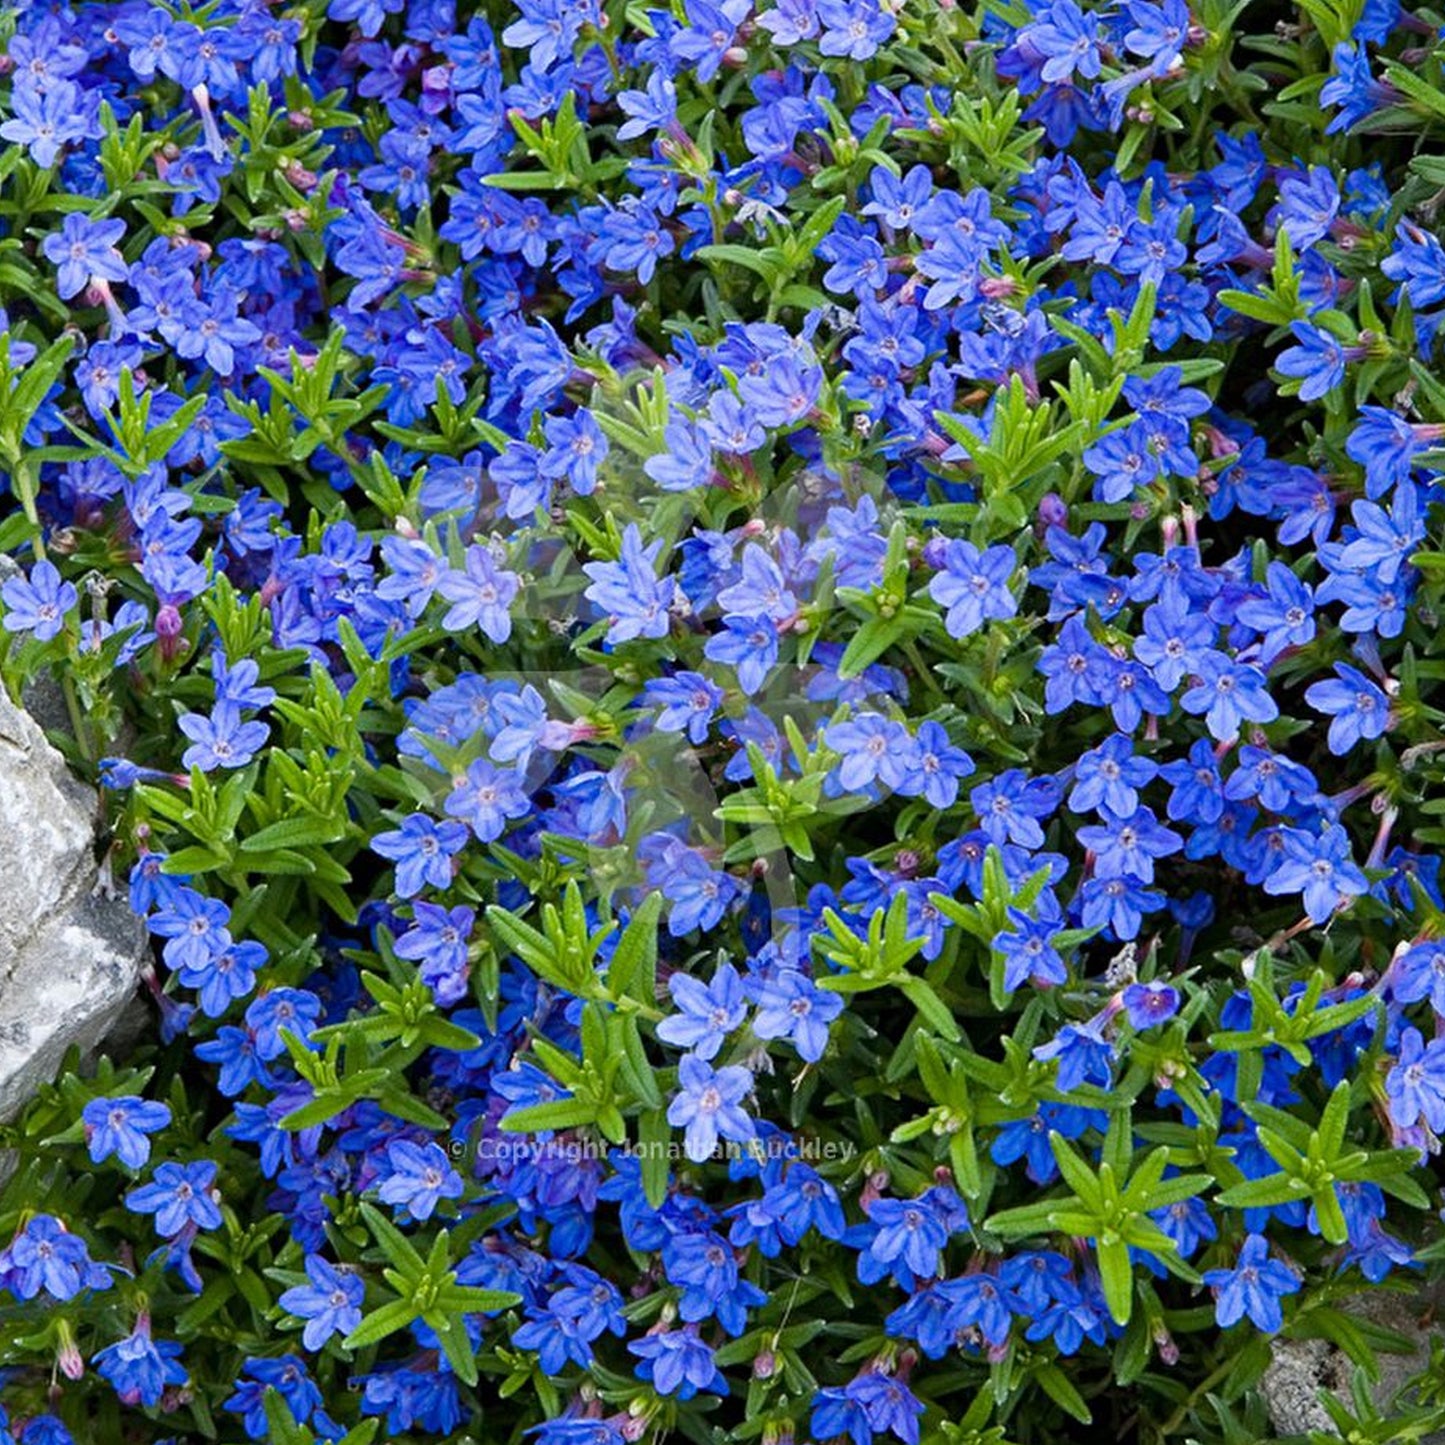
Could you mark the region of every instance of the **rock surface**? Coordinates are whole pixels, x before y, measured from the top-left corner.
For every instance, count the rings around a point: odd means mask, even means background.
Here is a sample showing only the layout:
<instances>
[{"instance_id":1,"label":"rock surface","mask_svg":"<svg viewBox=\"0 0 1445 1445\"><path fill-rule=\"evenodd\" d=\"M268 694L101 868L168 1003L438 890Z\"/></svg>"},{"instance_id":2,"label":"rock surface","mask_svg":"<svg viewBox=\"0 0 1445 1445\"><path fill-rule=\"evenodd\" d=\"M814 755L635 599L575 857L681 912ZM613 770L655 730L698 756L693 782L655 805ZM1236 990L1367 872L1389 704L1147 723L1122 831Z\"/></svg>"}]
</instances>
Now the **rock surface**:
<instances>
[{"instance_id":1,"label":"rock surface","mask_svg":"<svg viewBox=\"0 0 1445 1445\"><path fill-rule=\"evenodd\" d=\"M51 1082L68 1048L93 1049L109 1031L134 993L147 950L143 929L122 897L110 898L99 891L95 847L96 797L69 774L66 764L28 713L14 706L0 688L0 1120L12 1117L41 1084Z\"/></svg>"},{"instance_id":2,"label":"rock surface","mask_svg":"<svg viewBox=\"0 0 1445 1445\"><path fill-rule=\"evenodd\" d=\"M1335 1345L1320 1339L1272 1341L1273 1360L1263 1379L1262 1389L1274 1428L1279 1436L1304 1435L1313 1430L1336 1437L1339 1434L1318 1398L1324 1389L1349 1405L1354 1364ZM1375 1403L1384 1411L1407 1382L1419 1375L1429 1362L1431 1338L1443 1333L1433 1319L1442 1302L1437 1291L1403 1293L1383 1292L1355 1295L1339 1306L1358 1320L1399 1333L1415 1346L1410 1353L1378 1353L1380 1378L1371 1391ZM1445 1445L1445 1432L1423 1436L1423 1445Z\"/></svg>"}]
</instances>

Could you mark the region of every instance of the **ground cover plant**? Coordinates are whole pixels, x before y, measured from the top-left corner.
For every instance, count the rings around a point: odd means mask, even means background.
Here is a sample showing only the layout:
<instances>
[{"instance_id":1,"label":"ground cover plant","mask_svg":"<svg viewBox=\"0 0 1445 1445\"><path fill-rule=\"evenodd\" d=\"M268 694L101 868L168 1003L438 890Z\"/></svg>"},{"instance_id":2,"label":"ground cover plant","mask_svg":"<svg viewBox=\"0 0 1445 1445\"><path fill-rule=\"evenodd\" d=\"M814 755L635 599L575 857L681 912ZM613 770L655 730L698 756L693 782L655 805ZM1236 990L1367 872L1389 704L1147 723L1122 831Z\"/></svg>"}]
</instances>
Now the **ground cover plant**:
<instances>
[{"instance_id":1,"label":"ground cover plant","mask_svg":"<svg viewBox=\"0 0 1445 1445\"><path fill-rule=\"evenodd\" d=\"M982 3L965 0L534 0L483 7L440 0L127 2L0 8L0 535L5 685L59 688L71 719L54 737L105 794L109 871L154 938L149 1035L116 1058L77 1063L0 1136L14 1166L0 1199L3 1438L25 1441L366 1440L813 1442L1257 1441L1272 1434L1259 1386L1275 1337L1330 1340L1359 1372L1334 1421L1353 1440L1411 1439L1445 1424L1441 1374L1377 1408L1367 1386L1396 1338L1350 1309L1360 1290L1421 1289L1441 1270L1439 1136L1445 1132L1441 469L1445 467L1442 16L1390 0Z\"/></svg>"}]
</instances>

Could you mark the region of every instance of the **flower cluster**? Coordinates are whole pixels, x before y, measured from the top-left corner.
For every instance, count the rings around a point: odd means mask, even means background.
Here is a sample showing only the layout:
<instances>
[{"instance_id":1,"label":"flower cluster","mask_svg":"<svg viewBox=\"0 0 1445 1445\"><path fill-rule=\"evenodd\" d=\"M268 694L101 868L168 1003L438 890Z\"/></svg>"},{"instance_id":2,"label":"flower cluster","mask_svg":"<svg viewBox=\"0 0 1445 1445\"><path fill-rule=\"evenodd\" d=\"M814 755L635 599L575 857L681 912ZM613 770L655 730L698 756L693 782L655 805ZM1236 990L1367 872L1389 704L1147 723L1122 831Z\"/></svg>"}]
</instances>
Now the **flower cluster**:
<instances>
[{"instance_id":1,"label":"flower cluster","mask_svg":"<svg viewBox=\"0 0 1445 1445\"><path fill-rule=\"evenodd\" d=\"M1151 1441L1259 1439L1271 1335L1329 1339L1369 1373L1378 1341L1338 1307L1360 1285L1437 1269L1445 1118L1442 657L1445 389L1437 379L1445 249L1437 235L1445 64L1439 17L1386 0L1265 12L1203 0L957 4L950 0L527 0L481 7L448 0L0 3L0 672L13 694L50 684L69 713L55 739L105 791L113 872L152 939L154 1029L123 1057L69 1072L0 1137L17 1164L0 1197L0 1282L25 1325L0 1342L0 1441L502 1439L593 1445L665 1439L1045 1443L1082 1424ZM1445 1425L1429 1388L1399 1404L1413 1437Z\"/></svg>"}]
</instances>

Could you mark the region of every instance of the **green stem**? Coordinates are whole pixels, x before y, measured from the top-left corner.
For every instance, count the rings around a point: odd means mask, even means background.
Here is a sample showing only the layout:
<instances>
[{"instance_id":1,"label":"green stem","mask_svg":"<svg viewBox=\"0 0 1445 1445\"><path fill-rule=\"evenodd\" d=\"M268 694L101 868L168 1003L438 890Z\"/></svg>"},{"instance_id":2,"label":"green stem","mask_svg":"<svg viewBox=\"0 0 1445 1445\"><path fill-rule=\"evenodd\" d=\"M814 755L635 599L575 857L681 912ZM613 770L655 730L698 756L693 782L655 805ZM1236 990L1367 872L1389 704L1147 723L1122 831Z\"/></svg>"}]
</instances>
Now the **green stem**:
<instances>
[{"instance_id":1,"label":"green stem","mask_svg":"<svg viewBox=\"0 0 1445 1445\"><path fill-rule=\"evenodd\" d=\"M68 671L63 674L61 685L68 713L78 748L87 762L95 762L94 748L75 686L73 677Z\"/></svg>"},{"instance_id":2,"label":"green stem","mask_svg":"<svg viewBox=\"0 0 1445 1445\"><path fill-rule=\"evenodd\" d=\"M1208 1375L1185 1399L1161 1426L1157 1427L1158 1437L1161 1441L1173 1435L1185 1421L1191 1409L1232 1371L1236 1362L1235 1358L1228 1358Z\"/></svg>"},{"instance_id":3,"label":"green stem","mask_svg":"<svg viewBox=\"0 0 1445 1445\"><path fill-rule=\"evenodd\" d=\"M947 701L947 696L934 679L932 671L920 653L915 639L907 638L902 641L902 650L912 664L921 681L931 695L942 701Z\"/></svg>"},{"instance_id":4,"label":"green stem","mask_svg":"<svg viewBox=\"0 0 1445 1445\"><path fill-rule=\"evenodd\" d=\"M23 458L17 453L12 454L10 461L12 487L19 499L25 516L33 530L32 543L37 560L46 556L43 539L43 530L39 519L35 488L32 483L29 470Z\"/></svg>"}]
</instances>

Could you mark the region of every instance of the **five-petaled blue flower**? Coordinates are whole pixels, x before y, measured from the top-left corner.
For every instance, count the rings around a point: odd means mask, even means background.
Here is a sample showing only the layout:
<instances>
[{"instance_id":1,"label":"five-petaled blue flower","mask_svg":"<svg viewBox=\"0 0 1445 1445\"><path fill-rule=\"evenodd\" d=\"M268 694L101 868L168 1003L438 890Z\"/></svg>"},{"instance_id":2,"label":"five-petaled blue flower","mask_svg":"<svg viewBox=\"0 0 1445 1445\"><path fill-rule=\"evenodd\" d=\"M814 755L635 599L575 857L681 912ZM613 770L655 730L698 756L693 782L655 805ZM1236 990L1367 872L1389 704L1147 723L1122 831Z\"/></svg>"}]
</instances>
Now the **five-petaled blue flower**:
<instances>
[{"instance_id":1,"label":"five-petaled blue flower","mask_svg":"<svg viewBox=\"0 0 1445 1445\"><path fill-rule=\"evenodd\" d=\"M1283 1326L1282 1298L1301 1290L1301 1280L1295 1272L1280 1261L1270 1258L1268 1241L1261 1234L1250 1234L1241 1248L1233 1269L1206 1270L1203 1281L1216 1292L1216 1317L1220 1325L1227 1328L1247 1317L1256 1328L1267 1334L1277 1333Z\"/></svg>"},{"instance_id":2,"label":"five-petaled blue flower","mask_svg":"<svg viewBox=\"0 0 1445 1445\"><path fill-rule=\"evenodd\" d=\"M680 1061L678 1073L679 1091L668 1106L667 1117L669 1124L684 1129L684 1146L687 1157L694 1162L703 1162L711 1158L720 1138L743 1144L755 1137L755 1124L741 1106L753 1089L753 1075L745 1068L735 1064L716 1069L696 1055L688 1054Z\"/></svg>"},{"instance_id":3,"label":"five-petaled blue flower","mask_svg":"<svg viewBox=\"0 0 1445 1445\"><path fill-rule=\"evenodd\" d=\"M146 1100L134 1095L94 1098L82 1109L82 1120L91 1159L98 1164L115 1154L128 1169L139 1170L149 1161L151 1142L147 1136L166 1127L171 1122L171 1110L163 1102Z\"/></svg>"},{"instance_id":4,"label":"five-petaled blue flower","mask_svg":"<svg viewBox=\"0 0 1445 1445\"><path fill-rule=\"evenodd\" d=\"M306 1350L318 1350L332 1335L348 1335L361 1323L362 1315L361 1306L365 1291L364 1280L354 1272L339 1270L319 1254L312 1254L305 1259L305 1271L310 1283L304 1286L295 1286L282 1293L279 1300L281 1308L306 1322L301 1339Z\"/></svg>"},{"instance_id":5,"label":"five-petaled blue flower","mask_svg":"<svg viewBox=\"0 0 1445 1445\"><path fill-rule=\"evenodd\" d=\"M966 540L955 539L947 543L942 553L941 568L929 583L929 595L946 609L945 625L951 637L962 638L980 629L987 620L1006 620L1018 613L1018 600L1007 585L1017 566L1017 556L1012 548L1001 544L992 545L982 552Z\"/></svg>"},{"instance_id":6,"label":"five-petaled blue flower","mask_svg":"<svg viewBox=\"0 0 1445 1445\"><path fill-rule=\"evenodd\" d=\"M133 1212L155 1215L156 1232L166 1239L175 1236L189 1224L201 1229L216 1229L222 1222L221 1210L213 1194L217 1165L208 1159L185 1164L168 1161L157 1166L150 1182L133 1190L125 1196L125 1206Z\"/></svg>"}]
</instances>

